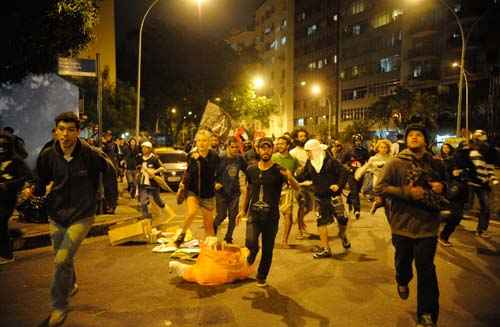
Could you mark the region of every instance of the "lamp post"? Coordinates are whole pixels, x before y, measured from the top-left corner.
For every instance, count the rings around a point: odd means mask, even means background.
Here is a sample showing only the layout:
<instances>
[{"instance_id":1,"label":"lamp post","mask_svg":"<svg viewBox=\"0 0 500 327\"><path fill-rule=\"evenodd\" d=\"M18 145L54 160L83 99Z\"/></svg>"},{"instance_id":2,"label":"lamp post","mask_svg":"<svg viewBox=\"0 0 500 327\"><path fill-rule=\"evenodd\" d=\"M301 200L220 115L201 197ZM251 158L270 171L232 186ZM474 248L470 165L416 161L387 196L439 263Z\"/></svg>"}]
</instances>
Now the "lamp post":
<instances>
[{"instance_id":1,"label":"lamp post","mask_svg":"<svg viewBox=\"0 0 500 327\"><path fill-rule=\"evenodd\" d=\"M463 71L463 76L465 83L465 109L466 111L465 116L465 120L466 140L470 139L469 138L469 90L468 79L467 75L471 75L467 72L467 70L462 67L458 62L454 62L451 67L458 68L456 67L461 68L460 71Z\"/></svg>"},{"instance_id":2,"label":"lamp post","mask_svg":"<svg viewBox=\"0 0 500 327\"><path fill-rule=\"evenodd\" d=\"M461 37L461 52L459 66L460 64L460 70L458 90L457 116L456 129L456 134L459 135L461 128L461 117L462 109L461 111L462 99L463 82L464 70L464 66L466 47L466 40L464 30L459 17L450 5L444 0L439 0L452 14L456 20L458 26L460 31ZM414 2L417 0L411 0Z\"/></svg>"},{"instance_id":3,"label":"lamp post","mask_svg":"<svg viewBox=\"0 0 500 327\"><path fill-rule=\"evenodd\" d=\"M142 18L139 31L138 57L138 65L137 88L136 111L136 136L139 136L140 130L140 110L141 88L141 66L142 38L142 34L144 23L147 17L152 9L160 0L154 0L148 8Z\"/></svg>"},{"instance_id":4,"label":"lamp post","mask_svg":"<svg viewBox=\"0 0 500 327\"><path fill-rule=\"evenodd\" d=\"M329 142L331 139L331 128L332 118L331 120L332 112L332 107L331 102L328 96L324 95L327 103L328 109L328 129L327 133ZM313 84L311 87L311 92L313 96L318 96L322 93L322 89L320 85L318 84Z\"/></svg>"}]
</instances>

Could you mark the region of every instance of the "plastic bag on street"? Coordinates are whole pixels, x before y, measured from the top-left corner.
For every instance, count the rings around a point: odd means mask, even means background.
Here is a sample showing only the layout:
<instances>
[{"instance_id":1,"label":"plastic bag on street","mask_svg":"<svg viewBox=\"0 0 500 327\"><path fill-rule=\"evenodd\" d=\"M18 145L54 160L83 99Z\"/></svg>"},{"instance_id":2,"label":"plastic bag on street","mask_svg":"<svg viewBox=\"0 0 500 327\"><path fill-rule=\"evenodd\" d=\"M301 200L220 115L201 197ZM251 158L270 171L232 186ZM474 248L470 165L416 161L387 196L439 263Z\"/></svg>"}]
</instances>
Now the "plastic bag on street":
<instances>
[{"instance_id":1,"label":"plastic bag on street","mask_svg":"<svg viewBox=\"0 0 500 327\"><path fill-rule=\"evenodd\" d=\"M201 246L200 253L195 264L184 271L182 276L186 281L193 282L203 285L219 285L233 282L237 280L243 280L248 278L254 271L253 266L249 266L246 259L249 252L247 248L241 248L232 246L228 247L220 248L208 246L204 242Z\"/></svg>"}]
</instances>

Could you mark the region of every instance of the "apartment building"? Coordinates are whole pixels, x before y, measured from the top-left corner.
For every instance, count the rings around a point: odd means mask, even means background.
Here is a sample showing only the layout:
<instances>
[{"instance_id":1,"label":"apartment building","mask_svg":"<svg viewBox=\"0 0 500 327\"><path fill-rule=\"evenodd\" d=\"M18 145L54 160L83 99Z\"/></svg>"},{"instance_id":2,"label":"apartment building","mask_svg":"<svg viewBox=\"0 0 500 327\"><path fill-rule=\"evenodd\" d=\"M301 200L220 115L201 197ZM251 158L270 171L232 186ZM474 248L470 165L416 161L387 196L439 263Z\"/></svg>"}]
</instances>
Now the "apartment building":
<instances>
[{"instance_id":1,"label":"apartment building","mask_svg":"<svg viewBox=\"0 0 500 327\"><path fill-rule=\"evenodd\" d=\"M263 63L263 67L255 74L261 74L266 82L262 92L272 97L279 110L278 114L271 117L269 125L268 134L279 136L293 128L293 84L294 76L293 72L294 52L293 32L294 28L293 11L294 13L294 0L265 0L256 11L255 20L256 48Z\"/></svg>"},{"instance_id":2,"label":"apartment building","mask_svg":"<svg viewBox=\"0 0 500 327\"><path fill-rule=\"evenodd\" d=\"M336 121L334 115L337 96L337 86L336 79L338 58L336 46L337 35L339 0L296 0L294 17L295 21L295 54L294 69L295 75L294 92L295 96L294 109L294 122L296 127L305 127L318 133L325 134L329 119L333 125Z\"/></svg>"}]
</instances>

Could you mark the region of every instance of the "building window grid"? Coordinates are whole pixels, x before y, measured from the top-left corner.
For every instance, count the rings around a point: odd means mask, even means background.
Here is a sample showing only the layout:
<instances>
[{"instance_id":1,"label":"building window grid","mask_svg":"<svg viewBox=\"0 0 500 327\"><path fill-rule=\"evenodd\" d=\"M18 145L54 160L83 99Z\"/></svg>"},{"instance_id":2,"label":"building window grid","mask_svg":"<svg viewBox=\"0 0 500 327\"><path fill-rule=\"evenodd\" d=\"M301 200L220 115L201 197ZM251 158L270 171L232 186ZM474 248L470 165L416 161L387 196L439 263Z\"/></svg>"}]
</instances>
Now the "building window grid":
<instances>
[{"instance_id":1,"label":"building window grid","mask_svg":"<svg viewBox=\"0 0 500 327\"><path fill-rule=\"evenodd\" d=\"M365 1L363 0L359 0L354 2L351 4L351 14L354 15L361 13L364 11L365 11Z\"/></svg>"}]
</instances>

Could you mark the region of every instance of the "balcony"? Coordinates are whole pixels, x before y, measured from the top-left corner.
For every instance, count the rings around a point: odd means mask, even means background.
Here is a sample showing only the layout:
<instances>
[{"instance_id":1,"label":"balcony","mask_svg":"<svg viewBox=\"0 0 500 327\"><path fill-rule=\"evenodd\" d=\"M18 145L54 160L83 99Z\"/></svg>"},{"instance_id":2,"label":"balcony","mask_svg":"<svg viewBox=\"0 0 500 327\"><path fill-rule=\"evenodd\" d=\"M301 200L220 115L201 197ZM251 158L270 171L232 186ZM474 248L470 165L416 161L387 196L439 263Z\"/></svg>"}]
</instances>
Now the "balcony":
<instances>
[{"instance_id":1,"label":"balcony","mask_svg":"<svg viewBox=\"0 0 500 327\"><path fill-rule=\"evenodd\" d=\"M435 21L425 20L427 21L422 21L416 22L410 27L409 32L411 34L415 37L421 37L435 33L439 31L439 27L437 23Z\"/></svg>"},{"instance_id":2,"label":"balcony","mask_svg":"<svg viewBox=\"0 0 500 327\"><path fill-rule=\"evenodd\" d=\"M409 60L420 59L431 58L435 58L439 56L439 51L435 45L433 44L427 44L417 48L408 49L407 54L407 59Z\"/></svg>"},{"instance_id":3,"label":"balcony","mask_svg":"<svg viewBox=\"0 0 500 327\"><path fill-rule=\"evenodd\" d=\"M440 79L440 73L436 68L435 70L425 71L416 76L413 74L408 75L408 81L411 82L418 83L430 81L439 81Z\"/></svg>"}]
</instances>

